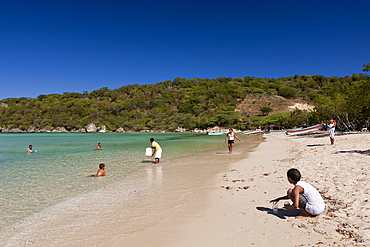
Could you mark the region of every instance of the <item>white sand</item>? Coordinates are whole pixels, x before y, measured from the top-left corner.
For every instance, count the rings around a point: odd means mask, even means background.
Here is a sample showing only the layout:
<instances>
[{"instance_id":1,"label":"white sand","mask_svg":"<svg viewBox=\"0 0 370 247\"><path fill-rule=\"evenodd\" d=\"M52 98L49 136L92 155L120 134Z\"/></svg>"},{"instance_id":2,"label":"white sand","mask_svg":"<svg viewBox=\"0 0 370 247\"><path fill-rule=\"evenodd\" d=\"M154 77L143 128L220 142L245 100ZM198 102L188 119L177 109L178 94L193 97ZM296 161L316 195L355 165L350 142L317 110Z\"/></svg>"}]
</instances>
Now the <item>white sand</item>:
<instances>
[{"instance_id":1,"label":"white sand","mask_svg":"<svg viewBox=\"0 0 370 247\"><path fill-rule=\"evenodd\" d=\"M263 143L246 159L232 163L229 169L215 176L211 183L188 196L189 203L180 208L176 209L172 216L158 225L138 234L112 241L107 246L258 246L369 246L369 215L370 204L366 185L370 182L366 172L370 159L370 135L362 134L356 134L337 136L335 146L327 145L330 141L326 133L322 132L318 135L298 136L291 137L281 133L266 135L267 141ZM280 208L277 216L272 214L269 200L285 194L287 189L292 187L286 179L286 171L292 167L298 168L302 174L302 179L312 184L319 189L325 199L327 205L325 213L317 217L308 219L298 219L294 217L300 210L282 210L283 202L279 203ZM236 150L243 147L236 145Z\"/></svg>"},{"instance_id":2,"label":"white sand","mask_svg":"<svg viewBox=\"0 0 370 247\"><path fill-rule=\"evenodd\" d=\"M295 144L291 154L294 159L291 164L300 170L307 181L311 183L321 191L324 197L327 207L325 214L318 220L313 222L317 225L312 226L311 221L307 221L308 228L316 230L317 226L324 230L318 231L328 240L324 243L330 243L334 240L338 246L347 244L352 245L356 243L366 246L370 246L370 197L368 189L370 181L368 174L368 167L370 164L370 134L353 134L337 135L335 138L335 146L329 145L330 141L327 134L318 134L305 136L293 137L287 138ZM287 137L281 136L277 136L281 139L285 139ZM337 234L340 235L339 241Z\"/></svg>"}]
</instances>

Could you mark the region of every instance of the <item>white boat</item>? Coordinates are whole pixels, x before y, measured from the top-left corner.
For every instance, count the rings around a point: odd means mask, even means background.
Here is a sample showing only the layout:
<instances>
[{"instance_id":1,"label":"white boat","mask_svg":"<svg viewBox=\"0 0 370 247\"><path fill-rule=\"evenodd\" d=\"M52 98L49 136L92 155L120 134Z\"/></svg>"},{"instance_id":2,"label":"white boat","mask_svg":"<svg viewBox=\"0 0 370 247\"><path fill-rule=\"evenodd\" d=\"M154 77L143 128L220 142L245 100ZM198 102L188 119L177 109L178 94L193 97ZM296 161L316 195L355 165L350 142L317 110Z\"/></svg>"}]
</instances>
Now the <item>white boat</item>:
<instances>
[{"instance_id":1,"label":"white boat","mask_svg":"<svg viewBox=\"0 0 370 247\"><path fill-rule=\"evenodd\" d=\"M224 132L208 132L205 134L210 135L222 135L226 133L227 132L222 131Z\"/></svg>"},{"instance_id":2,"label":"white boat","mask_svg":"<svg viewBox=\"0 0 370 247\"><path fill-rule=\"evenodd\" d=\"M255 129L257 130L254 130L242 132L244 134L250 135L251 134L257 134L265 132L260 129Z\"/></svg>"},{"instance_id":3,"label":"white boat","mask_svg":"<svg viewBox=\"0 0 370 247\"><path fill-rule=\"evenodd\" d=\"M292 130L284 132L288 135L291 135L302 134L310 132L320 130L318 129L322 128L322 124L319 124L312 126L296 130Z\"/></svg>"}]
</instances>

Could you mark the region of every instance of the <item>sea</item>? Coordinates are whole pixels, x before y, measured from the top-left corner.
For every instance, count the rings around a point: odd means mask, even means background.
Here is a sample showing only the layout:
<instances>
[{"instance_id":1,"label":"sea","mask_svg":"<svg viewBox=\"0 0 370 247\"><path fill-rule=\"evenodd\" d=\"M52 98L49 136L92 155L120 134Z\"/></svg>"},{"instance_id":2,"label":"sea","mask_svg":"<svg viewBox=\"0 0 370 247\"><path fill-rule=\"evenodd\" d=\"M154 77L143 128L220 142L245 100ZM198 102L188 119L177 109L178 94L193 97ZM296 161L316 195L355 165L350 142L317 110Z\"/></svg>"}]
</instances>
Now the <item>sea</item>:
<instances>
[{"instance_id":1,"label":"sea","mask_svg":"<svg viewBox=\"0 0 370 247\"><path fill-rule=\"evenodd\" d=\"M145 148L152 146L149 139L153 138L162 146L163 152L162 162L218 148L225 147L223 136L208 136L204 134L182 133L1 133L0 138L0 165L1 169L0 184L0 229L3 229L35 213L69 198L102 187L102 180L88 177L88 175L95 174L100 163L106 163L107 176L104 180L104 184L121 180L142 169L153 164L153 158L145 156ZM27 145L33 145L33 153L26 153ZM94 149L99 141L103 148L99 150Z\"/></svg>"}]
</instances>

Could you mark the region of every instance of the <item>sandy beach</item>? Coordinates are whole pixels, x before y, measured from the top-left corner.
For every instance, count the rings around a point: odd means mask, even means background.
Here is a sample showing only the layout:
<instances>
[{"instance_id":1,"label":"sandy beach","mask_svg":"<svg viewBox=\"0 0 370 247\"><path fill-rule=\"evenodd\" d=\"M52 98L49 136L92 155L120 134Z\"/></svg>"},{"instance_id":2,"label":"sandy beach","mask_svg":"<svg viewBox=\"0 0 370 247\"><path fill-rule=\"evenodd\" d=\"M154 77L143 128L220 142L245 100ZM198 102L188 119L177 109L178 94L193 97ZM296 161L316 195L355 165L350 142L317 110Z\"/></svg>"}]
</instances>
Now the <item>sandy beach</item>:
<instances>
[{"instance_id":1,"label":"sandy beach","mask_svg":"<svg viewBox=\"0 0 370 247\"><path fill-rule=\"evenodd\" d=\"M228 169L215 175L210 182L193 193L188 195L188 203L175 210L169 218L157 225L140 233L110 241L106 246L275 246L368 246L370 242L369 216L370 210L369 193L366 185L370 182L366 172L370 159L370 153L368 145L370 141L370 134L349 134L336 136L336 142L334 146L329 145L330 141L325 131L317 134L301 136L287 136L283 133L267 134L264 142L259 145L247 158L230 162ZM282 200L279 204L278 215L273 214L269 200L286 193L287 189L292 187L286 179L286 171L293 166L302 172L302 179L312 184L322 193L326 203L326 211L317 217L308 219L296 219L295 215L299 215L299 210L284 210ZM243 152L243 146L237 143L234 150Z\"/></svg>"},{"instance_id":2,"label":"sandy beach","mask_svg":"<svg viewBox=\"0 0 370 247\"><path fill-rule=\"evenodd\" d=\"M5 246L100 246L107 247L136 246L169 247L176 246L213 247L241 246L370 246L370 229L369 224L370 210L369 193L367 189L370 179L367 175L367 166L370 162L370 134L352 134L338 135L334 146L329 145L330 141L326 131L315 134L300 136L288 136L282 133L260 135L250 140L236 143L233 154L229 155L226 150L216 150L174 160L151 166L136 174L132 181L126 181L104 188L97 193L91 193L68 202L67 206L61 204L28 221L8 232L0 236L0 245ZM300 210L286 210L282 208L285 201L279 202L278 214L273 214L269 200L286 194L287 189L294 187L287 181L286 171L293 166L302 172L302 179L314 185L324 197L326 205L326 211L317 217L306 219L295 219ZM240 136L242 140L246 140L246 136Z\"/></svg>"}]
</instances>

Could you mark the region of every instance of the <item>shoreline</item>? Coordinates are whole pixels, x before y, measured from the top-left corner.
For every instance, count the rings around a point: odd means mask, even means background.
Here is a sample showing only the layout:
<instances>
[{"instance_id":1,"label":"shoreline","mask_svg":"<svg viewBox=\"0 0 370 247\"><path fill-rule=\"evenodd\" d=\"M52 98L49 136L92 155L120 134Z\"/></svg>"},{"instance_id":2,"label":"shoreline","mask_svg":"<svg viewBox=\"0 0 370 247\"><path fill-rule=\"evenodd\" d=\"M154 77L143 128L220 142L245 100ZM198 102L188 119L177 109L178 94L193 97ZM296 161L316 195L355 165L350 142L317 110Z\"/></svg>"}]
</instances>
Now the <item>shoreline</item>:
<instances>
[{"instance_id":1,"label":"shoreline","mask_svg":"<svg viewBox=\"0 0 370 247\"><path fill-rule=\"evenodd\" d=\"M158 165L153 164L144 168L127 179L105 186L99 189L67 200L28 218L8 231L0 233L0 245L5 246L101 246L118 236L128 236L151 228L172 215L170 213L188 202L188 196L209 182L210 177L227 167L229 158L245 157L244 152L227 155L227 147L225 143L223 148L199 153L162 162ZM243 136L241 145L251 146L256 145L260 142L261 136L251 137ZM220 141L224 141L223 137Z\"/></svg>"},{"instance_id":2,"label":"shoreline","mask_svg":"<svg viewBox=\"0 0 370 247\"><path fill-rule=\"evenodd\" d=\"M370 134L349 134L336 136L336 144L331 147L328 135L323 133L303 136L288 136L283 133L265 134L261 142L258 138L236 144L232 155L227 154L226 147L174 160L145 168L136 175L135 184L125 181L103 188L98 194L90 193L84 197L76 199L76 203L66 207L62 204L48 212L47 217L32 221L21 228L14 228L7 237L5 246L99 246L103 247L138 246L166 247L175 246L184 247L191 246L198 247L250 246L283 245L302 246L367 246L370 242L370 193L366 190L370 180L367 175L367 167L370 162L370 149L366 144L370 143ZM324 198L326 205L325 212L317 217L306 219L296 219L297 210L283 210L283 202L279 202L278 215L273 214L269 200L285 194L287 190L292 187L286 179L286 171L293 166L302 172L302 180L309 182L318 189ZM139 210L131 214L130 208ZM248 138L240 134L242 141ZM102 215L98 209L103 209ZM76 207L82 203L83 207Z\"/></svg>"},{"instance_id":3,"label":"shoreline","mask_svg":"<svg viewBox=\"0 0 370 247\"><path fill-rule=\"evenodd\" d=\"M344 194L351 192L352 187L343 193L339 193L342 187L340 183L348 183L350 170L356 169L362 172L369 161L370 149L358 149L362 144L370 142L370 135L342 135L336 136L336 146L328 145L330 139L326 134L317 136L300 136L288 137L284 134L265 135L266 139L245 158L230 164L225 171L217 174L210 180L210 184L199 189L197 195L190 195L189 202L160 224L141 233L110 241L104 247L116 246L159 246L212 246L216 247L233 246L266 246L266 244L278 246L290 245L295 246L365 246L370 243L370 230L366 225L369 221L370 205L369 200L364 198L366 204L359 208L351 207L351 204L359 205L359 201L363 196L368 197L369 193L364 186L357 190L360 194L347 197L344 201ZM302 173L302 179L316 186L324 198L326 205L325 212L317 217L305 219L296 219L295 216L299 214L299 210L282 210L283 202L279 202L278 216L273 214L269 200L285 194L287 189L292 187L286 179L286 171L293 167L298 168ZM334 170L343 172L341 176L331 174L329 165L334 161L339 167ZM338 182L328 189L328 182L336 176ZM356 164L348 166L347 161L355 158ZM328 167L326 174L319 174L323 166ZM363 175L359 180L366 180L363 184L370 181ZM337 155L342 153L345 158Z\"/></svg>"},{"instance_id":4,"label":"shoreline","mask_svg":"<svg viewBox=\"0 0 370 247\"><path fill-rule=\"evenodd\" d=\"M252 150L245 158L231 162L223 172L219 172L211 178L210 184L199 189L198 195L191 195L190 202L180 209L170 218L158 225L144 232L128 237L124 237L117 241L113 241L103 246L159 246L212 246L216 247L231 246L264 246L267 244L280 246L284 245L317 243L321 241L321 236L314 232L301 231L301 229L291 229L292 216L283 216L283 209L278 209L282 215L272 215L271 204L267 201L285 193L290 184L285 179L286 168L280 164L285 156L285 150L292 147L290 143L268 137ZM299 238L299 243L294 243L295 238ZM240 147L236 145L234 150L238 151ZM282 221L282 217L288 220Z\"/></svg>"}]
</instances>

